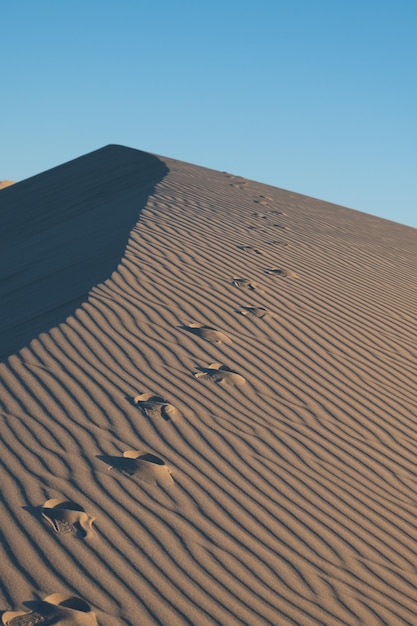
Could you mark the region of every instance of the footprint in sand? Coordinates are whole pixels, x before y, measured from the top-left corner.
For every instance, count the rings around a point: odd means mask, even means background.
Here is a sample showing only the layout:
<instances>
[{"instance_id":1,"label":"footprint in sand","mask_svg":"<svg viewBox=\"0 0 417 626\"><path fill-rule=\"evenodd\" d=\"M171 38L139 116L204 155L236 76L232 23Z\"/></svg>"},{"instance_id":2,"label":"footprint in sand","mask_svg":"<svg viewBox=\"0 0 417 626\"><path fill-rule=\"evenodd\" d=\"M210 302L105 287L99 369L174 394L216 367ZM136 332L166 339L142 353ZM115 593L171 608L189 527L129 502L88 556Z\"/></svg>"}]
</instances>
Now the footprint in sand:
<instances>
[{"instance_id":1,"label":"footprint in sand","mask_svg":"<svg viewBox=\"0 0 417 626\"><path fill-rule=\"evenodd\" d=\"M77 626L97 626L98 623L95 614L87 603L83 600L77 597L61 593L56 593L48 596L40 601L32 602L35 606L31 612L19 611L5 611L2 615L2 624L9 626L34 626L38 624L50 625Z\"/></svg>"},{"instance_id":2,"label":"footprint in sand","mask_svg":"<svg viewBox=\"0 0 417 626\"><path fill-rule=\"evenodd\" d=\"M146 417L153 419L158 419L162 418L166 421L170 421L179 416L178 410L172 405L162 398L151 393L138 394L133 399L133 403L138 406Z\"/></svg>"},{"instance_id":3,"label":"footprint in sand","mask_svg":"<svg viewBox=\"0 0 417 626\"><path fill-rule=\"evenodd\" d=\"M211 327L202 325L197 323L194 323L187 326L182 326L181 328L193 334L198 336L207 341L211 343L231 343L231 340L223 333Z\"/></svg>"},{"instance_id":4,"label":"footprint in sand","mask_svg":"<svg viewBox=\"0 0 417 626\"><path fill-rule=\"evenodd\" d=\"M263 206L269 206L269 203L273 201L272 197L263 195L256 195L258 196L254 197L253 202L259 204Z\"/></svg>"},{"instance_id":5,"label":"footprint in sand","mask_svg":"<svg viewBox=\"0 0 417 626\"><path fill-rule=\"evenodd\" d=\"M87 514L82 507L74 502L56 499L51 499L45 502L41 510L42 517L50 524L56 533L61 534L72 535L81 538L86 538L93 533L92 525L95 519Z\"/></svg>"},{"instance_id":6,"label":"footprint in sand","mask_svg":"<svg viewBox=\"0 0 417 626\"><path fill-rule=\"evenodd\" d=\"M242 385L246 383L245 378L239 374L233 371L227 366L218 363L214 363L205 368L201 368L201 370L193 375L197 378L223 385Z\"/></svg>"},{"instance_id":7,"label":"footprint in sand","mask_svg":"<svg viewBox=\"0 0 417 626\"><path fill-rule=\"evenodd\" d=\"M251 231L256 231L259 233L266 233L269 231L266 229L264 229L254 225L250 225L246 227L248 228L247 229Z\"/></svg>"},{"instance_id":8,"label":"footprint in sand","mask_svg":"<svg viewBox=\"0 0 417 626\"><path fill-rule=\"evenodd\" d=\"M252 282L250 279L240 278L233 278L232 284L236 287L237 287L241 289L246 289L252 291L257 291L262 293L262 292L259 288L256 283Z\"/></svg>"},{"instance_id":9,"label":"footprint in sand","mask_svg":"<svg viewBox=\"0 0 417 626\"><path fill-rule=\"evenodd\" d=\"M260 307L244 307L238 312L242 315L253 318L262 319L273 317L273 316L266 308Z\"/></svg>"},{"instance_id":10,"label":"footprint in sand","mask_svg":"<svg viewBox=\"0 0 417 626\"><path fill-rule=\"evenodd\" d=\"M258 212L254 212L253 214L252 212L252 216L258 219L268 219L268 215L264 213Z\"/></svg>"},{"instance_id":11,"label":"footprint in sand","mask_svg":"<svg viewBox=\"0 0 417 626\"><path fill-rule=\"evenodd\" d=\"M252 252L258 255L262 255L263 254L262 251L250 245L239 245L238 248L239 249L246 252Z\"/></svg>"},{"instance_id":12,"label":"footprint in sand","mask_svg":"<svg viewBox=\"0 0 417 626\"><path fill-rule=\"evenodd\" d=\"M238 188L242 188L247 185L247 181L245 179L232 175L230 176L229 177L234 181L228 184L232 187Z\"/></svg>"},{"instance_id":13,"label":"footprint in sand","mask_svg":"<svg viewBox=\"0 0 417 626\"><path fill-rule=\"evenodd\" d=\"M270 275L274 275L282 277L291 278L298 278L298 276L295 271L284 269L276 269L275 268L271 269L265 270L265 273Z\"/></svg>"},{"instance_id":14,"label":"footprint in sand","mask_svg":"<svg viewBox=\"0 0 417 626\"><path fill-rule=\"evenodd\" d=\"M125 451L121 457L103 457L109 464L110 471L114 469L128 476L135 477L139 480L151 484L161 484L167 486L173 484L173 479L169 468L162 459L151 453L145 453L137 451Z\"/></svg>"}]
</instances>

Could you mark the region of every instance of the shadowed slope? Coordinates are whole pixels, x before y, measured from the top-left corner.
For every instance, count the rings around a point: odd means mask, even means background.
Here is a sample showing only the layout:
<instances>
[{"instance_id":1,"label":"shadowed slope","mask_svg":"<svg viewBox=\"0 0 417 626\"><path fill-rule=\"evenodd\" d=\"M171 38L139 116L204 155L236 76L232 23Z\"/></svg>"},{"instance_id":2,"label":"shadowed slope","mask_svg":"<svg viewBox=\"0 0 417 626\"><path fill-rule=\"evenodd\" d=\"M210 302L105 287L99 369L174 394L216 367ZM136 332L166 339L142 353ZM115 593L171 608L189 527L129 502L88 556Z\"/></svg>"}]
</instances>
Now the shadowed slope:
<instances>
[{"instance_id":1,"label":"shadowed slope","mask_svg":"<svg viewBox=\"0 0 417 626\"><path fill-rule=\"evenodd\" d=\"M1 343L0 358L6 357L30 342L37 335L64 321L84 301L93 286L109 278L123 255L129 235L155 185L168 171L165 165L156 157L147 153L120 146L110 145L2 190L0 198L0 276L2 307L0 322Z\"/></svg>"}]
</instances>

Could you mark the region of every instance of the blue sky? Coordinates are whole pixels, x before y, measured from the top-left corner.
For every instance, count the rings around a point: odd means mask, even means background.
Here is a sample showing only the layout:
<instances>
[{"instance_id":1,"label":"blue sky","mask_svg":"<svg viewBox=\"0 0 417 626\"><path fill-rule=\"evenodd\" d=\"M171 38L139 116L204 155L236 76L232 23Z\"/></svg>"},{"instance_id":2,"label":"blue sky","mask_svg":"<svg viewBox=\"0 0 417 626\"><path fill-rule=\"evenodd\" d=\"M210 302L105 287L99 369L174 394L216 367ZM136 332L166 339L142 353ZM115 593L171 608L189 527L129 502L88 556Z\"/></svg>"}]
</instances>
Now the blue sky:
<instances>
[{"instance_id":1,"label":"blue sky","mask_svg":"<svg viewBox=\"0 0 417 626\"><path fill-rule=\"evenodd\" d=\"M5 0L1 6L2 24L0 41L1 93L0 179L21 180L112 142L250 178L417 227L417 0L206 0L71 0Z\"/></svg>"}]
</instances>

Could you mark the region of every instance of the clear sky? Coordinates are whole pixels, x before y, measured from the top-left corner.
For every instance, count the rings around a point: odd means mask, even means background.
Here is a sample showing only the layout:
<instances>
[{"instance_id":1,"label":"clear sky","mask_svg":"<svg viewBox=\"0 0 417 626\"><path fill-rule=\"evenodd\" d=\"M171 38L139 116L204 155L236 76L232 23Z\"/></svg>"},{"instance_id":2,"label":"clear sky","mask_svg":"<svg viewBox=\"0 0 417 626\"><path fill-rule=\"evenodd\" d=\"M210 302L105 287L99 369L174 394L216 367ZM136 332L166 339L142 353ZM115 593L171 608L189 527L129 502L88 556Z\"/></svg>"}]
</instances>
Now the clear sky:
<instances>
[{"instance_id":1,"label":"clear sky","mask_svg":"<svg viewBox=\"0 0 417 626\"><path fill-rule=\"evenodd\" d=\"M0 138L0 179L21 180L112 142L257 180L417 227L417 0L136 0L2 0L1 5L0 65L1 69L0 104L2 123Z\"/></svg>"}]
</instances>

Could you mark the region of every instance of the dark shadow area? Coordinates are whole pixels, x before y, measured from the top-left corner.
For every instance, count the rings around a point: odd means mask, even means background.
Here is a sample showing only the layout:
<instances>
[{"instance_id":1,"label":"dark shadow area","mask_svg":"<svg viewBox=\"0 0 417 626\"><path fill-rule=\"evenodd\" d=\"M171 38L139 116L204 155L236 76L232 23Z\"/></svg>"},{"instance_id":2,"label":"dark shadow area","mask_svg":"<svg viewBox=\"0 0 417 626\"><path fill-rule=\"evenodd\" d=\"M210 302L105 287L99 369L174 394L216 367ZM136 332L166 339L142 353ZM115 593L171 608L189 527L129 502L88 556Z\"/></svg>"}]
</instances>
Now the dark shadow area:
<instances>
[{"instance_id":1,"label":"dark shadow area","mask_svg":"<svg viewBox=\"0 0 417 626\"><path fill-rule=\"evenodd\" d=\"M74 611L87 613L91 613L91 609L88 603L82 599L77 597L58 593L49 596L43 600L39 599L26 601L22 604L28 610L24 615L18 616L9 615L7 610L1 612L2 623L19 626L32 626L39 623L51 624L66 623L79 623L79 617L75 618L76 621L71 620L71 612ZM90 620L84 623L97 623Z\"/></svg>"},{"instance_id":2,"label":"dark shadow area","mask_svg":"<svg viewBox=\"0 0 417 626\"><path fill-rule=\"evenodd\" d=\"M4 189L0 190L0 360L4 359L30 343L33 338L63 322L85 301L92 287L108 279L116 269L124 253L129 236L156 184L162 180L169 170L161 160L151 154L117 145L110 145Z\"/></svg>"},{"instance_id":3,"label":"dark shadow area","mask_svg":"<svg viewBox=\"0 0 417 626\"><path fill-rule=\"evenodd\" d=\"M164 461L152 453L144 453L135 457L115 456L104 454L100 455L96 455L96 458L112 468L117 470L126 475L133 476L138 471L139 463L137 462L144 461L161 466L165 465Z\"/></svg>"},{"instance_id":4,"label":"dark shadow area","mask_svg":"<svg viewBox=\"0 0 417 626\"><path fill-rule=\"evenodd\" d=\"M109 466L108 469L115 469L128 476L133 476L137 471L137 464L133 458L129 458L121 456L115 456L104 454L102 455L96 455L96 458L104 463Z\"/></svg>"},{"instance_id":5,"label":"dark shadow area","mask_svg":"<svg viewBox=\"0 0 417 626\"><path fill-rule=\"evenodd\" d=\"M202 326L197 326L179 325L178 328L196 336L202 336L202 331L212 331L217 332L216 329L208 326L200 325Z\"/></svg>"},{"instance_id":6,"label":"dark shadow area","mask_svg":"<svg viewBox=\"0 0 417 626\"><path fill-rule=\"evenodd\" d=\"M31 505L24 505L26 506L22 506L22 509L32 515L35 520L40 521L42 520L42 512L43 508L42 505L35 506Z\"/></svg>"}]
</instances>

